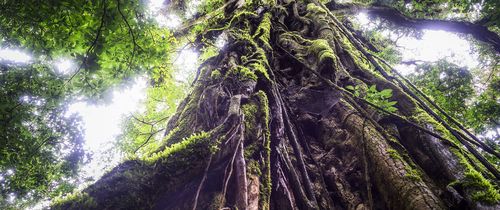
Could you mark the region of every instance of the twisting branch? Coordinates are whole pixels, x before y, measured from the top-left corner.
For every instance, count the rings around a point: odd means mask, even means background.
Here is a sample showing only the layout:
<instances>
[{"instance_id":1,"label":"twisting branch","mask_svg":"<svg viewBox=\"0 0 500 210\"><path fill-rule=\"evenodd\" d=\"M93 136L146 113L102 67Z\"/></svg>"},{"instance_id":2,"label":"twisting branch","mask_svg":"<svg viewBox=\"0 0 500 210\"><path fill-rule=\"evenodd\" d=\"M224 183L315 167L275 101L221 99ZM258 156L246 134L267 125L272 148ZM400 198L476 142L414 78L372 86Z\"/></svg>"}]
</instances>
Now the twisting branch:
<instances>
[{"instance_id":1,"label":"twisting branch","mask_svg":"<svg viewBox=\"0 0 500 210\"><path fill-rule=\"evenodd\" d=\"M471 35L476 39L492 45L495 50L500 53L500 38L498 34L489 30L486 26L476 23L461 21L444 20L411 18L406 16L396 9L390 7L375 5L367 6L356 4L342 4L328 3L326 5L328 9L335 10L344 10L350 13L365 12L370 15L376 16L389 21L398 26L412 28L420 30L424 29L441 30Z\"/></svg>"},{"instance_id":2,"label":"twisting branch","mask_svg":"<svg viewBox=\"0 0 500 210\"><path fill-rule=\"evenodd\" d=\"M100 25L96 33L96 35L91 45L86 51L82 62L78 68L71 76L66 82L66 84L70 82L81 70L87 61L88 56L89 54L95 47L99 38L101 35L102 30L104 26L105 18L107 9L106 8L106 0L103 0L103 13L101 17Z\"/></svg>"},{"instance_id":3,"label":"twisting branch","mask_svg":"<svg viewBox=\"0 0 500 210\"><path fill-rule=\"evenodd\" d=\"M138 47L141 51L143 49L137 44L135 35L132 28L129 23L126 17L121 10L121 5L120 0L117 0L117 8L123 20L127 26L128 27L128 31L130 35L132 38L133 45L132 54L129 61L129 66L128 66L130 69L137 49Z\"/></svg>"},{"instance_id":4,"label":"twisting branch","mask_svg":"<svg viewBox=\"0 0 500 210\"><path fill-rule=\"evenodd\" d=\"M133 153L135 154L136 153L150 141L154 135L164 130L165 130L165 128L154 131L152 131L153 127L152 125L151 127L151 132L150 132L148 137L140 146L135 149Z\"/></svg>"}]
</instances>

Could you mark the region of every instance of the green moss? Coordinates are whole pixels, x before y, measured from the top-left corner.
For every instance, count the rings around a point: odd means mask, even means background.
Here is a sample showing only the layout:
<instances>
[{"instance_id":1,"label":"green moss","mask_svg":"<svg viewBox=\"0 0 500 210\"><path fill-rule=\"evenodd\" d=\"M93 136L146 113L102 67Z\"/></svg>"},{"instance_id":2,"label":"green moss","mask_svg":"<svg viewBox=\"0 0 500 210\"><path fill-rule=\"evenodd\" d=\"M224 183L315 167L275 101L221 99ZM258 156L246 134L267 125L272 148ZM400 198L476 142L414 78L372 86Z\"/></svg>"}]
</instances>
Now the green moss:
<instances>
[{"instance_id":1,"label":"green moss","mask_svg":"<svg viewBox=\"0 0 500 210\"><path fill-rule=\"evenodd\" d=\"M326 11L322 8L318 6L313 3L309 3L308 5L307 3L307 8L306 10L310 13L324 15L326 16L327 15L327 11Z\"/></svg>"},{"instance_id":2,"label":"green moss","mask_svg":"<svg viewBox=\"0 0 500 210\"><path fill-rule=\"evenodd\" d=\"M420 171L411 167L408 164L405 168L406 172L405 177L407 177L414 181L422 181L421 175L422 177L422 175Z\"/></svg>"},{"instance_id":3,"label":"green moss","mask_svg":"<svg viewBox=\"0 0 500 210\"><path fill-rule=\"evenodd\" d=\"M260 63L253 63L248 66L253 69L255 70L253 71L255 71L257 75L262 75L265 79L270 80L270 78L267 72L267 69Z\"/></svg>"},{"instance_id":4,"label":"green moss","mask_svg":"<svg viewBox=\"0 0 500 210\"><path fill-rule=\"evenodd\" d=\"M266 93L260 90L255 94L259 99L259 105L260 111L264 114L265 128L264 140L265 140L263 144L265 153L264 154L264 164L263 162L261 173L263 173L263 176L260 176L262 180L261 182L260 193L261 198L259 202L260 209L270 209L269 205L270 201L271 191L272 187L271 183L270 158L271 149L270 148L270 126L269 128L270 120L270 115L269 102Z\"/></svg>"},{"instance_id":5,"label":"green moss","mask_svg":"<svg viewBox=\"0 0 500 210\"><path fill-rule=\"evenodd\" d=\"M250 176L251 175L255 175L259 177L262 175L260 164L257 162L259 161L251 160L247 163L247 170Z\"/></svg>"},{"instance_id":6,"label":"green moss","mask_svg":"<svg viewBox=\"0 0 500 210\"><path fill-rule=\"evenodd\" d=\"M492 205L497 204L500 200L500 193L491 182L482 176L481 173L474 169L472 165L467 161L460 150L455 148L451 148L451 150L460 160L461 165L465 167L464 179L454 181L449 184L451 186L455 186L457 185L463 187L471 193L472 199L476 202L480 202L486 204Z\"/></svg>"},{"instance_id":7,"label":"green moss","mask_svg":"<svg viewBox=\"0 0 500 210\"><path fill-rule=\"evenodd\" d=\"M422 173L417 169L413 167L415 167L411 159L406 161L405 160L399 153L397 150L392 149L388 149L387 151L390 157L395 160L399 160L405 163L405 170L406 172L405 177L407 177L414 181L420 181L422 180L421 175L422 177Z\"/></svg>"},{"instance_id":8,"label":"green moss","mask_svg":"<svg viewBox=\"0 0 500 210\"><path fill-rule=\"evenodd\" d=\"M210 144L210 153L213 154L214 154L220 150L220 143L223 142L224 138L225 138L224 136L220 136L214 143Z\"/></svg>"},{"instance_id":9,"label":"green moss","mask_svg":"<svg viewBox=\"0 0 500 210\"><path fill-rule=\"evenodd\" d=\"M421 123L431 124L433 128L447 139L452 141L455 145L454 147L450 147L450 151L459 159L461 164L465 171L463 180L457 180L449 184L450 186L459 185L463 187L470 192L473 200L477 202L481 202L487 204L494 204L500 202L500 195L497 189L492 185L490 181L483 177L467 160L463 154L467 152L461 150L459 144L458 140L452 135L450 131L446 129L443 125L439 123L426 112L420 109L417 109L413 117L418 123L423 124Z\"/></svg>"},{"instance_id":10,"label":"green moss","mask_svg":"<svg viewBox=\"0 0 500 210\"><path fill-rule=\"evenodd\" d=\"M387 151L389 154L389 155L392 159L403 160L403 159L396 150L392 149L388 149Z\"/></svg>"},{"instance_id":11,"label":"green moss","mask_svg":"<svg viewBox=\"0 0 500 210\"><path fill-rule=\"evenodd\" d=\"M238 70L239 74L242 79L248 79L256 81L257 80L257 76L253 71L246 67L242 66L238 66Z\"/></svg>"},{"instance_id":12,"label":"green moss","mask_svg":"<svg viewBox=\"0 0 500 210\"><path fill-rule=\"evenodd\" d=\"M209 59L210 58L217 56L219 53L219 49L217 47L213 46L209 46L207 47L203 47L202 49L202 53L199 58L200 61L203 62Z\"/></svg>"},{"instance_id":13,"label":"green moss","mask_svg":"<svg viewBox=\"0 0 500 210\"><path fill-rule=\"evenodd\" d=\"M500 200L500 194L489 181L484 178L480 173L474 170L470 170L465 173L465 177L462 182L462 186L464 186L474 190L472 194L472 198L474 201L481 202L492 205L498 203Z\"/></svg>"},{"instance_id":14,"label":"green moss","mask_svg":"<svg viewBox=\"0 0 500 210\"><path fill-rule=\"evenodd\" d=\"M423 110L419 108L417 108L414 112L413 116L411 118L415 121L420 124L431 124L433 128L434 129L445 138L452 141L455 145L456 146L458 147L459 143L451 133L450 131L445 128L442 124L438 122L433 118L426 112Z\"/></svg>"},{"instance_id":15,"label":"green moss","mask_svg":"<svg viewBox=\"0 0 500 210\"><path fill-rule=\"evenodd\" d=\"M225 26L218 28L209 29L207 32L212 31L220 31L225 30L230 28L233 23L234 22L242 18L244 18L250 16L257 16L257 14L253 12L246 11L242 11L237 13L236 13Z\"/></svg>"},{"instance_id":16,"label":"green moss","mask_svg":"<svg viewBox=\"0 0 500 210\"><path fill-rule=\"evenodd\" d=\"M245 66L237 65L232 71L228 71L226 75L226 77L235 76L241 80L251 80L256 81L257 79L257 75L252 70Z\"/></svg>"},{"instance_id":17,"label":"green moss","mask_svg":"<svg viewBox=\"0 0 500 210\"><path fill-rule=\"evenodd\" d=\"M169 157L170 156L175 153L182 152L193 152L189 149L194 145L199 144L200 142L208 140L210 136L210 134L205 132L202 132L197 134L193 134L189 137L185 138L181 141L170 146L159 152L153 154L148 157L143 158L143 162L144 161L149 164L152 164L156 162L161 160L162 161Z\"/></svg>"},{"instance_id":18,"label":"green moss","mask_svg":"<svg viewBox=\"0 0 500 210\"><path fill-rule=\"evenodd\" d=\"M372 67L370 63L364 55L358 50L355 47L349 40L346 35L338 35L339 37L340 42L342 46L342 49L346 51L354 61L360 69L365 70L366 70L381 78L383 77L381 76L379 72L375 71Z\"/></svg>"},{"instance_id":19,"label":"green moss","mask_svg":"<svg viewBox=\"0 0 500 210\"><path fill-rule=\"evenodd\" d=\"M254 40L256 38L261 41L266 48L271 49L272 49L272 47L269 43L270 38L271 22L271 14L268 12L264 14L261 22L258 26L253 36Z\"/></svg>"},{"instance_id":20,"label":"green moss","mask_svg":"<svg viewBox=\"0 0 500 210\"><path fill-rule=\"evenodd\" d=\"M219 210L223 208L225 200L223 195L221 194L223 193L215 193L212 200L211 204L209 208L211 210Z\"/></svg>"},{"instance_id":21,"label":"green moss","mask_svg":"<svg viewBox=\"0 0 500 210\"><path fill-rule=\"evenodd\" d=\"M213 70L211 73L211 79L215 80L220 78L221 77L221 73L220 71L216 69L217 70Z\"/></svg>"},{"instance_id":22,"label":"green moss","mask_svg":"<svg viewBox=\"0 0 500 210\"><path fill-rule=\"evenodd\" d=\"M313 40L310 45L308 50L308 54L312 54L319 58L319 62L321 63L326 61L326 59L330 59L333 64L336 58L336 57L334 53L327 40L321 39L316 39L318 40Z\"/></svg>"},{"instance_id":23,"label":"green moss","mask_svg":"<svg viewBox=\"0 0 500 210\"><path fill-rule=\"evenodd\" d=\"M249 103L247 104L242 105L241 109L243 113L245 118L245 122L244 122L246 130L252 130L254 126L257 122L256 121L256 115L258 112L258 106L252 103Z\"/></svg>"},{"instance_id":24,"label":"green moss","mask_svg":"<svg viewBox=\"0 0 500 210\"><path fill-rule=\"evenodd\" d=\"M85 192L74 192L61 198L57 198L53 203L53 209L63 209L63 205L65 210L68 208L73 209L77 207L79 208L88 209L96 208L97 204L93 198ZM72 204L69 206L64 206L67 204Z\"/></svg>"},{"instance_id":25,"label":"green moss","mask_svg":"<svg viewBox=\"0 0 500 210\"><path fill-rule=\"evenodd\" d=\"M252 143L252 144L246 146L244 151L244 155L245 159L251 158L258 150L259 152L259 146L261 146L256 143Z\"/></svg>"}]
</instances>

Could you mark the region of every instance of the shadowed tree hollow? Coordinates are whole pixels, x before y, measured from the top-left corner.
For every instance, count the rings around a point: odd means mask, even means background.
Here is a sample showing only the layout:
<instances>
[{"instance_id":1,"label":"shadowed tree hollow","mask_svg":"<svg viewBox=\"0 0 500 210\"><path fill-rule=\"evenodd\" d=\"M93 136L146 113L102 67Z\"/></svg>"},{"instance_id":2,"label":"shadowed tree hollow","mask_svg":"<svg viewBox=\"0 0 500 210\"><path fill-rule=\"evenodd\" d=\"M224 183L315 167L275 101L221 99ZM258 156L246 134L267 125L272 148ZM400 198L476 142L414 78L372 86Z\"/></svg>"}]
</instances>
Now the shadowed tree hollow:
<instances>
[{"instance_id":1,"label":"shadowed tree hollow","mask_svg":"<svg viewBox=\"0 0 500 210\"><path fill-rule=\"evenodd\" d=\"M481 155L485 152L500 156L460 125L381 59L371 54L362 41L338 20L322 3L314 1L307 2L285 0L276 2L248 2L243 6L240 2L225 3L225 17L207 21L219 21L218 27L205 30L196 41L214 39L224 32L229 43L215 56L201 64L191 92L179 106L175 115L170 119L162 147L142 157L122 163L86 189L66 201L55 204L53 208L74 209L360 209L498 209L500 197L496 184L500 177L498 170Z\"/></svg>"}]
</instances>

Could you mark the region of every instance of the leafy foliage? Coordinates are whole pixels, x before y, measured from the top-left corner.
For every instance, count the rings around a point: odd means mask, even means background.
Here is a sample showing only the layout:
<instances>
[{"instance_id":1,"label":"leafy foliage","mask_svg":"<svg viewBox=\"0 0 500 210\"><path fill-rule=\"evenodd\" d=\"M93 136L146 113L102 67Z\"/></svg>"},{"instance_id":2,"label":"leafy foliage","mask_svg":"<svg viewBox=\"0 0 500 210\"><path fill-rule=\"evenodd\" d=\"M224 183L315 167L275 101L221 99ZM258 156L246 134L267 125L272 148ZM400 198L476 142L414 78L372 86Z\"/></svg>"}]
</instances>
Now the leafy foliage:
<instances>
[{"instance_id":1,"label":"leafy foliage","mask_svg":"<svg viewBox=\"0 0 500 210\"><path fill-rule=\"evenodd\" d=\"M42 198L53 197L69 192L75 187L74 178L84 155L82 147L82 124L76 116L67 116L67 105L74 99L91 99L97 102L104 102L104 91L113 85L128 80L138 74L154 75L157 86L170 85L171 73L166 59L176 42L170 30L158 27L154 20L150 17L141 1L108 0L30 1L0 1L0 48L21 48L31 52L34 61L28 65L0 64L0 131L2 135L0 139L0 208L22 208ZM62 58L76 61L76 67L69 73L55 73L53 66L54 61Z\"/></svg>"},{"instance_id":2,"label":"leafy foliage","mask_svg":"<svg viewBox=\"0 0 500 210\"><path fill-rule=\"evenodd\" d=\"M105 0L85 1L81 0L65 1L36 1L2 1L0 8L0 22L1 34L4 39L2 46L21 47L26 48L38 56L45 56L50 60L60 57L69 57L78 61L79 68L66 79L71 80L75 92L93 96L98 96L110 86L130 77L139 72L149 71L161 67L164 61L163 57L170 52L171 43L175 41L167 29L158 28L152 19L148 18L144 6L139 1Z\"/></svg>"},{"instance_id":3,"label":"leafy foliage","mask_svg":"<svg viewBox=\"0 0 500 210\"><path fill-rule=\"evenodd\" d=\"M409 77L413 83L423 90L424 93L430 97L453 117L464 123L468 127L474 130L475 132L483 135L482 139L490 146L496 150L500 151L498 139L500 138L498 131L500 126L499 122L500 118L500 80L498 74L494 68L488 77L486 87L476 87L475 85L482 85L482 83L474 83L475 79L470 70L447 62L443 60L433 63L426 63L418 66L416 72ZM485 154L491 161L500 164L499 160L490 155Z\"/></svg>"},{"instance_id":4,"label":"leafy foliage","mask_svg":"<svg viewBox=\"0 0 500 210\"><path fill-rule=\"evenodd\" d=\"M471 74L467 69L445 61L446 60L440 60L434 64L430 63L420 65L416 70L416 73L409 77L417 86L422 87L424 92L433 97L434 101L444 108L446 110L448 110L451 115L456 118L463 118L467 110L466 101L467 99L471 99L474 93L472 82L473 78Z\"/></svg>"},{"instance_id":5,"label":"leafy foliage","mask_svg":"<svg viewBox=\"0 0 500 210\"><path fill-rule=\"evenodd\" d=\"M498 102L500 96L499 91L498 76L494 74L491 75L491 82L486 86L482 92L478 92L480 87L474 87L474 77L468 69L441 60L433 64L423 64L418 66L415 74L410 75L410 79L427 94L432 97L435 102L448 111L451 116L458 119L465 120L466 124L478 132L482 132L488 129L494 128L499 125L496 123L500 117L500 105Z\"/></svg>"},{"instance_id":6,"label":"leafy foliage","mask_svg":"<svg viewBox=\"0 0 500 210\"><path fill-rule=\"evenodd\" d=\"M397 112L397 108L393 106L398 103L396 102L398 101L389 101L389 100L392 96L392 89L385 89L381 91L377 90L375 85L372 85L367 89L366 94L363 98L368 101L377 106L389 112ZM350 86L350 85L346 87L347 89L353 91L354 96L359 97L360 97L361 94L359 86Z\"/></svg>"},{"instance_id":7,"label":"leafy foliage","mask_svg":"<svg viewBox=\"0 0 500 210\"><path fill-rule=\"evenodd\" d=\"M75 116L65 116L66 107L62 102L66 94L62 87L64 82L48 66L41 64L33 64L28 66L0 66L0 121L0 167L0 208L6 207L7 198L11 196L25 197L24 201L19 200L19 205L23 205L46 195L53 196L70 191L74 187L67 178L76 174L78 165L83 159L81 124Z\"/></svg>"},{"instance_id":8,"label":"leafy foliage","mask_svg":"<svg viewBox=\"0 0 500 210\"><path fill-rule=\"evenodd\" d=\"M172 81L148 88L146 102L146 109L144 112L134 113L131 117L131 119L124 122L124 133L119 138L118 145L127 155L132 156L144 154L148 151L158 148L161 145L167 121L174 113L181 98L185 96L187 88L184 83L177 83Z\"/></svg>"}]
</instances>

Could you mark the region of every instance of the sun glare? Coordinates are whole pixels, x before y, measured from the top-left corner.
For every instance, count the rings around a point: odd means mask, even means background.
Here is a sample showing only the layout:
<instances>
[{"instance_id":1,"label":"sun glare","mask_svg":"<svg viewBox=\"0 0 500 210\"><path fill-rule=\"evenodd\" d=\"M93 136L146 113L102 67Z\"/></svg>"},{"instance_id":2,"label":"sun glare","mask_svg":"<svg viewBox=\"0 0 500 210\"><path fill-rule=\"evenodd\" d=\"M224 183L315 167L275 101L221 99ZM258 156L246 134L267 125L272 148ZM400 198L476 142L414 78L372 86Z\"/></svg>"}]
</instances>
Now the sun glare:
<instances>
[{"instance_id":1,"label":"sun glare","mask_svg":"<svg viewBox=\"0 0 500 210\"><path fill-rule=\"evenodd\" d=\"M3 48L5 49L0 49L0 61L4 61L18 63L27 63L31 61L32 59L32 57L28 54L18 49L17 49Z\"/></svg>"},{"instance_id":2,"label":"sun glare","mask_svg":"<svg viewBox=\"0 0 500 210\"><path fill-rule=\"evenodd\" d=\"M363 26L364 26L370 23L370 21L367 14L363 12L360 13L359 12L356 16L356 19L359 23L360 24Z\"/></svg>"},{"instance_id":3,"label":"sun glare","mask_svg":"<svg viewBox=\"0 0 500 210\"><path fill-rule=\"evenodd\" d=\"M197 62L199 55L197 52L192 49L188 47L187 47L182 50L181 51L173 63L176 70L174 74L175 81L176 80L182 82L188 82L190 76L194 74L196 72L197 66Z\"/></svg>"},{"instance_id":4,"label":"sun glare","mask_svg":"<svg viewBox=\"0 0 500 210\"><path fill-rule=\"evenodd\" d=\"M82 170L84 177L90 177L95 179L101 176L104 168L118 163L121 158L120 154L106 154L107 150L112 148L115 137L121 133L120 125L124 117L128 114L140 109L141 103L145 98L145 93L147 85L147 77L140 77L135 80L133 86L114 90L112 94L112 103L103 105L91 105L85 102L77 102L70 105L69 114L75 113L81 116L84 126L85 142L84 147L87 153L93 154L92 161L88 164L84 165Z\"/></svg>"},{"instance_id":5,"label":"sun glare","mask_svg":"<svg viewBox=\"0 0 500 210\"><path fill-rule=\"evenodd\" d=\"M181 19L178 15L174 14L168 14L168 15L163 11L162 10L166 5L164 0L150 0L148 4L148 10L149 16L155 20L159 27L165 27L170 29L174 29L179 27L182 23Z\"/></svg>"},{"instance_id":6,"label":"sun glare","mask_svg":"<svg viewBox=\"0 0 500 210\"><path fill-rule=\"evenodd\" d=\"M152 11L156 11L160 10L163 6L165 0L150 0L148 5L148 9Z\"/></svg>"},{"instance_id":7,"label":"sun glare","mask_svg":"<svg viewBox=\"0 0 500 210\"><path fill-rule=\"evenodd\" d=\"M56 72L60 74L66 75L72 72L76 69L76 65L71 59L63 58L59 58L61 59L57 59L54 63Z\"/></svg>"},{"instance_id":8,"label":"sun glare","mask_svg":"<svg viewBox=\"0 0 500 210\"><path fill-rule=\"evenodd\" d=\"M451 62L461 66L466 66L469 68L473 68L479 65L478 60L479 54L471 52L471 44L467 41L452 33L443 31L425 30L421 40L413 37L404 37L398 40L397 44L402 52L403 60L418 60L432 62L445 58Z\"/></svg>"},{"instance_id":9,"label":"sun glare","mask_svg":"<svg viewBox=\"0 0 500 210\"><path fill-rule=\"evenodd\" d=\"M168 14L170 15L166 16L162 14L157 14L159 15L155 16L155 19L160 27L165 27L170 29L174 29L179 27L181 24L181 20L178 16L173 14Z\"/></svg>"}]
</instances>

